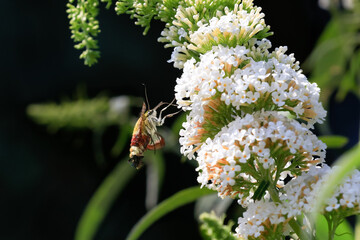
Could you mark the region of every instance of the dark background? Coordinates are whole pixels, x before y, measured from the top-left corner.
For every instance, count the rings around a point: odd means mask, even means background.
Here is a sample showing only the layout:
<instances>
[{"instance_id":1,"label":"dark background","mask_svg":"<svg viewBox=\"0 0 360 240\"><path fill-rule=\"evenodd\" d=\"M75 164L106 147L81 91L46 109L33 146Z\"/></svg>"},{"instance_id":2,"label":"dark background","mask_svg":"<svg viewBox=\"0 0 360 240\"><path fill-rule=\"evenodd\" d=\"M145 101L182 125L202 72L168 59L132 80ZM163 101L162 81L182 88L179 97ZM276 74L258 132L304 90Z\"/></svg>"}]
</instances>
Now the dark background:
<instances>
[{"instance_id":1,"label":"dark background","mask_svg":"<svg viewBox=\"0 0 360 240\"><path fill-rule=\"evenodd\" d=\"M78 58L80 51L73 48L64 1L51 0L47 1L27 1L3 0L0 9L1 42L0 61L1 76L0 89L0 164L0 239L72 239L79 218L88 200L104 178L116 164L117 159L109 159L105 167L99 167L95 162L91 149L91 132L74 133L63 131L50 135L44 127L37 125L26 116L26 108L29 104L52 101L58 101L65 96L72 96L79 84L85 85L89 96L93 97L105 90L110 97L124 94L142 97L144 90L141 83L146 83L151 106L162 100L168 101L172 99L176 79L182 73L166 62L170 57L172 49L164 49L162 44L157 42L164 24L154 21L147 36L142 35L143 29L135 24L127 15L117 16L112 6L108 11L102 3L99 17L101 33L98 38L101 54L99 63L90 68L83 65L83 61ZM329 15L326 11L319 9L315 0L281 1L264 1L255 1L256 5L261 6L266 15L265 20L275 34L270 39L274 47L286 44L299 61L303 62L311 51L320 33L329 19ZM96 239L123 239L132 227L145 213L144 201L145 193L145 171L140 171L117 200L98 232ZM193 217L193 205L189 205L173 212L160 220L144 233L141 239L198 239L198 226ZM359 115L354 113L354 105L359 109L358 100L350 95L340 104L331 99L329 114L330 125L334 133L348 136L351 140L347 148L357 142ZM160 201L180 190L197 184L195 171L191 165L173 161L166 161L167 170L163 189L160 193ZM329 151L328 161L334 160L342 151ZM109 129L106 134L113 140L116 136Z\"/></svg>"}]
</instances>

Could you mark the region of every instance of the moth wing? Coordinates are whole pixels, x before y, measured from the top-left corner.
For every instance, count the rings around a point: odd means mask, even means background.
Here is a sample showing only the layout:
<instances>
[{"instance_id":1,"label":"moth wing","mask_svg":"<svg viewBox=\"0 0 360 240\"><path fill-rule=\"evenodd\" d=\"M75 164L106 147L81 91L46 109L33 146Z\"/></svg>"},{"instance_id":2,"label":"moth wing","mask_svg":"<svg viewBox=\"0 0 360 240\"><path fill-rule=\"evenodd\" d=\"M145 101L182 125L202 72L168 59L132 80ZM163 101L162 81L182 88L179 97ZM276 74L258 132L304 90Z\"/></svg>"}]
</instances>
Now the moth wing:
<instances>
[{"instance_id":1,"label":"moth wing","mask_svg":"<svg viewBox=\"0 0 360 240\"><path fill-rule=\"evenodd\" d=\"M150 150L155 150L160 149L165 146L165 142L163 137L159 134L157 133L150 135L150 140L148 146L147 144L147 149Z\"/></svg>"}]
</instances>

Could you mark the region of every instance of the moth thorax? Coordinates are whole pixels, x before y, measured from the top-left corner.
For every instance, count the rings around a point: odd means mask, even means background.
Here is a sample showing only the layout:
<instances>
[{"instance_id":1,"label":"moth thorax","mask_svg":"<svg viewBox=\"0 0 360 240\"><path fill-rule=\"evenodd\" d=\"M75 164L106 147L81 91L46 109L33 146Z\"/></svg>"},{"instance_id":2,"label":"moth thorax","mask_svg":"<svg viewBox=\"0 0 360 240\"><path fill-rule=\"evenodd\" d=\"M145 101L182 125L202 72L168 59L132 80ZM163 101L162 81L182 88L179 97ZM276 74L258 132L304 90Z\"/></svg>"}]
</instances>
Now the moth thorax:
<instances>
[{"instance_id":1,"label":"moth thorax","mask_svg":"<svg viewBox=\"0 0 360 240\"><path fill-rule=\"evenodd\" d=\"M162 120L157 117L156 116L156 111L155 114L150 115L148 116L148 120L155 128L155 126L159 126L161 121Z\"/></svg>"}]
</instances>

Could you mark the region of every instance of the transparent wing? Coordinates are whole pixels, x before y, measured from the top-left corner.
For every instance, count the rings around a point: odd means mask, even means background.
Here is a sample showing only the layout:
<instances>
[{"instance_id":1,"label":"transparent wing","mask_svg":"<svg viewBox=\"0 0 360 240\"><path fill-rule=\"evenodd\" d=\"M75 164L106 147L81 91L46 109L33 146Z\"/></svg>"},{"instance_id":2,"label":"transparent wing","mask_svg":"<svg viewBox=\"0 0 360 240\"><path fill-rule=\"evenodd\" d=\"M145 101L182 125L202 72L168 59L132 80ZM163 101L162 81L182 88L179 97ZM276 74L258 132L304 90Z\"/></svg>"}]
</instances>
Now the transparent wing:
<instances>
[{"instance_id":1,"label":"transparent wing","mask_svg":"<svg viewBox=\"0 0 360 240\"><path fill-rule=\"evenodd\" d=\"M156 133L150 135L150 141L148 145L147 144L147 149L150 150L156 150L161 148L165 146L165 143L164 139L161 135L156 132Z\"/></svg>"}]
</instances>

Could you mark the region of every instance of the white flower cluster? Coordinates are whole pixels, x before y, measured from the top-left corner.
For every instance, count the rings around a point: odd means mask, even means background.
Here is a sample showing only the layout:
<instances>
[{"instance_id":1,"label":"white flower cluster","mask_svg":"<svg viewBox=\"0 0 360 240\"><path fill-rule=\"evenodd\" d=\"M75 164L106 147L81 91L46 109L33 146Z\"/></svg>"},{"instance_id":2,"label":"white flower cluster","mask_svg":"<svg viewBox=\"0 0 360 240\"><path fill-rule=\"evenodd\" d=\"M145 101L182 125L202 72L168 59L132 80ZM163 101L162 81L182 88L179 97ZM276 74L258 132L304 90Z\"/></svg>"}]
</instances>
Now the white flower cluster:
<instances>
[{"instance_id":1,"label":"white flower cluster","mask_svg":"<svg viewBox=\"0 0 360 240\"><path fill-rule=\"evenodd\" d=\"M200 62L197 62L193 59L186 62L183 75L177 80L177 84L175 88L175 95L179 105L186 109L192 104L202 107L209 98L213 98L219 95L221 100L227 104L233 106L237 110L241 110L241 107L245 108L252 107L256 110L264 109L267 110L286 110L298 118L307 122L307 126L311 129L316 122L321 123L326 115L326 112L319 101L319 89L315 83L310 83L303 74L295 69L297 66L293 57L284 54L284 48L278 49L274 52L262 57L267 60L256 61L248 55L256 55L257 52L265 52L266 46L269 46L267 39L257 42L258 47L250 50L243 46L238 46L234 48L219 46L214 46L211 50L200 57ZM195 109L193 105L193 110L201 113L203 109ZM195 104L200 101L203 103Z\"/></svg>"},{"instance_id":2,"label":"white flower cluster","mask_svg":"<svg viewBox=\"0 0 360 240\"><path fill-rule=\"evenodd\" d=\"M229 197L238 199L238 203L247 209L238 221L239 225L236 229L238 237L246 239L277 239L287 231L287 223L302 214L312 212L317 193L331 171L324 163L326 145L317 138L311 131L315 124L323 122L326 112L319 100L320 90L315 83L310 83L302 72L293 54L286 54L287 47L280 47L270 51L271 43L267 38L269 27L265 23L260 8L253 6L252 0L237 0L233 8L226 4L218 9L210 9L210 0L184 0L193 2L185 7L179 6L172 22L168 23L159 41L166 42L168 47L175 47L169 62L174 62L174 67L183 68L183 75L176 80L175 93L177 103L182 109L190 111L180 133L181 153L198 162L198 182L203 186L217 191L221 198ZM354 212L359 212L360 194L360 172L356 171L337 190L333 197L328 201L325 212L331 212L341 208ZM273 194L280 194L280 203L279 198ZM200 9L208 9L206 13Z\"/></svg>"},{"instance_id":3,"label":"white flower cluster","mask_svg":"<svg viewBox=\"0 0 360 240\"><path fill-rule=\"evenodd\" d=\"M275 203L265 199L251 203L243 214L238 220L239 225L235 230L238 236L244 239L256 239L261 236L259 239L263 239L271 234L271 230L282 227L285 233L289 227L287 224L288 220L304 213L313 213L317 195L321 187L331 175L332 171L336 168L332 169L324 163L322 167L318 167L312 166L308 172L298 177L291 180L283 189L283 193L280 197L281 203ZM360 172L356 169L349 177L345 178L343 183L337 188L331 198L327 202L324 211L325 214L340 210L350 215L357 214L360 212Z\"/></svg>"},{"instance_id":4,"label":"white flower cluster","mask_svg":"<svg viewBox=\"0 0 360 240\"><path fill-rule=\"evenodd\" d=\"M196 102L196 100L201 101L216 94L217 85L221 84L219 87L223 86L227 82L231 83L229 76L232 70L240 65L247 58L246 54L250 51L243 46L238 46L234 48L230 48L221 46L214 46L212 50L200 56L200 61L196 62L194 58L185 63L184 70L181 78L177 79L177 84L175 88L175 96L180 106L187 107L188 103L181 100L190 98L190 103Z\"/></svg>"},{"instance_id":5,"label":"white flower cluster","mask_svg":"<svg viewBox=\"0 0 360 240\"><path fill-rule=\"evenodd\" d=\"M317 195L319 191L333 171L330 167L324 164L323 168L315 167L311 167L309 171L291 181L283 187L284 194L280 198L286 205L287 210L286 211L288 217L296 216L302 213L311 213L314 209L314 203L316 203ZM345 178L344 182L338 187L330 199L327 200L325 211L328 212L335 211L340 208L344 210L350 210L352 214L360 213L360 172L356 169L349 177Z\"/></svg>"},{"instance_id":6,"label":"white flower cluster","mask_svg":"<svg viewBox=\"0 0 360 240\"><path fill-rule=\"evenodd\" d=\"M196 6L186 7L179 6L176 13L175 18L171 25L163 30L159 39L160 42L169 42L164 47L174 47L174 49L169 62L174 62L174 66L181 69L186 61L192 57L189 51L200 53L204 53L212 48L211 46L223 44L235 46L245 44L258 33L267 27L263 19L264 15L259 8L252 5L252 0L246 0L242 1L236 1L233 6L232 11L227 7L220 9L213 13L214 16L206 21L204 12L197 12ZM195 1L193 5L199 4L203 1Z\"/></svg>"},{"instance_id":7,"label":"white flower cluster","mask_svg":"<svg viewBox=\"0 0 360 240\"><path fill-rule=\"evenodd\" d=\"M199 164L197 171L199 171L198 181L204 186L217 191L221 197L239 195L242 205L247 205L251 198L253 189L261 175L259 169L270 169L272 173L271 177L275 182L282 171L288 170L296 175L298 168L306 169L312 166L323 162L325 157L325 144L318 140L317 137L299 123L291 120L277 112L257 112L253 114L248 114L242 118L238 117L232 122L225 127L212 139L208 138L198 151L198 155L197 160ZM279 164L274 164L277 162L282 162L283 168L279 168Z\"/></svg>"},{"instance_id":8,"label":"white flower cluster","mask_svg":"<svg viewBox=\"0 0 360 240\"><path fill-rule=\"evenodd\" d=\"M266 26L263 17L265 16L262 12L260 14L261 8L252 9L250 12L244 9L242 4L236 5L233 11L229 11L229 9L225 7L225 14L219 18L214 16L208 23L202 24L202 22L198 22L199 29L198 29L193 33L189 34L190 36L190 44L187 48L192 50L197 51L202 47L210 42L217 43L223 38L224 40L228 37L227 41L231 42L232 41L238 44L244 44L257 33L264 29Z\"/></svg>"},{"instance_id":9,"label":"white flower cluster","mask_svg":"<svg viewBox=\"0 0 360 240\"><path fill-rule=\"evenodd\" d=\"M275 232L274 236L277 236L276 231L281 230L278 228L284 229L288 228L286 220L284 216L285 215L283 211L284 209L282 205L266 200L260 200L262 201L257 201L248 207L248 208L238 220L238 226L235 230L239 238L243 239L247 239L251 236L251 239L258 239L261 235L261 239L265 239L264 237L268 237L266 239L276 239L270 236Z\"/></svg>"}]
</instances>

